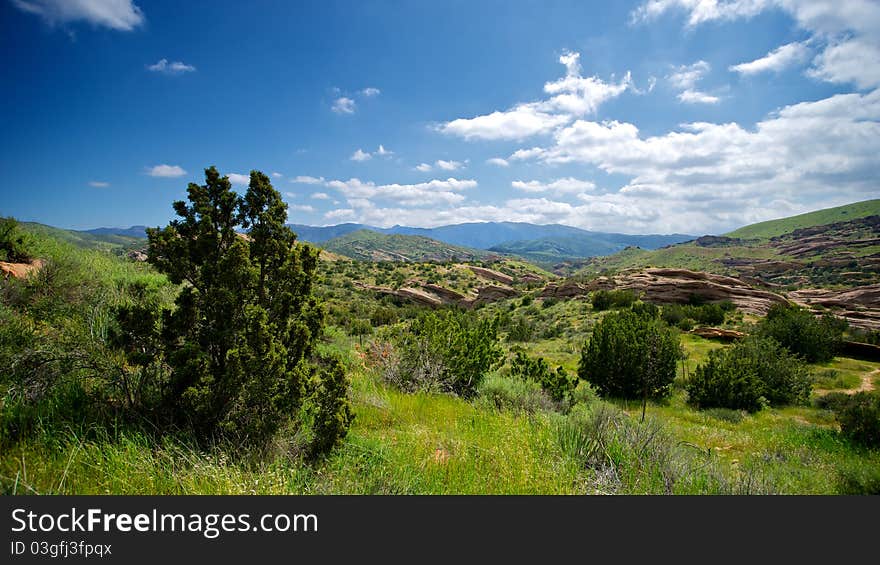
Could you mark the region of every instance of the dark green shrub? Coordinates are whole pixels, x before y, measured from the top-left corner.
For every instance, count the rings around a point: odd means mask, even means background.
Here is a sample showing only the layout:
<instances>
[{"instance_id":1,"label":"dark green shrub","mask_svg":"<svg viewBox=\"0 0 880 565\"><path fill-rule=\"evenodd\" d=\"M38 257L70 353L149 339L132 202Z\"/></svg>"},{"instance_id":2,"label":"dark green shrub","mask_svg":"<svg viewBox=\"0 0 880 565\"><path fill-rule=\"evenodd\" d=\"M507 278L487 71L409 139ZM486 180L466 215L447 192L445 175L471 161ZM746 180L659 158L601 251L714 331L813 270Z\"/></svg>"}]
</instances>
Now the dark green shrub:
<instances>
[{"instance_id":1,"label":"dark green shrub","mask_svg":"<svg viewBox=\"0 0 880 565\"><path fill-rule=\"evenodd\" d=\"M393 359L385 364L383 370L385 379L406 391L431 390L452 392L465 397L472 396L483 377L503 361L503 354L497 338L497 319L485 319L472 312L447 310L439 312L429 312L413 320L409 328L402 328L396 335Z\"/></svg>"},{"instance_id":2,"label":"dark green shrub","mask_svg":"<svg viewBox=\"0 0 880 565\"><path fill-rule=\"evenodd\" d=\"M561 402L567 398L577 383L575 379L568 375L561 366L552 371L542 357L534 358L529 357L522 349L515 350L515 356L511 362L511 375L524 380L532 381L540 385L542 389L546 391L554 401Z\"/></svg>"},{"instance_id":3,"label":"dark green shrub","mask_svg":"<svg viewBox=\"0 0 880 565\"><path fill-rule=\"evenodd\" d=\"M394 324L398 319L396 311L393 308L378 306L374 309L369 322L375 327Z\"/></svg>"},{"instance_id":4,"label":"dark green shrub","mask_svg":"<svg viewBox=\"0 0 880 565\"><path fill-rule=\"evenodd\" d=\"M553 297L549 297L542 300L542 308L546 309L550 308L558 303L559 303L559 299Z\"/></svg>"},{"instance_id":5,"label":"dark green shrub","mask_svg":"<svg viewBox=\"0 0 880 565\"><path fill-rule=\"evenodd\" d=\"M842 434L852 440L868 447L880 447L880 394L862 391L853 395L837 409L837 418L840 424Z\"/></svg>"},{"instance_id":6,"label":"dark green shrub","mask_svg":"<svg viewBox=\"0 0 880 565\"><path fill-rule=\"evenodd\" d=\"M534 333L534 329L531 322L525 316L519 316L511 322L508 332L508 340L516 342L527 342L532 340Z\"/></svg>"},{"instance_id":7,"label":"dark green shrub","mask_svg":"<svg viewBox=\"0 0 880 565\"><path fill-rule=\"evenodd\" d=\"M591 383L602 396L629 398L656 398L666 396L675 377L677 362L681 355L678 334L658 318L640 315L629 310L607 314L594 328L592 336L582 350L578 371L579 377Z\"/></svg>"},{"instance_id":8,"label":"dark green shrub","mask_svg":"<svg viewBox=\"0 0 880 565\"><path fill-rule=\"evenodd\" d=\"M175 301L176 309L163 313L161 333L164 353L172 374L165 389L163 407L176 427L191 428L202 441L224 436L254 447L265 446L280 428L296 424L293 420L309 397L318 397L319 415L316 425L334 437L316 439L316 445L331 446L342 432L330 421L347 394L334 367L323 373L328 377L315 379L316 364L327 365L314 357L314 347L323 330L323 309L311 292L318 262L318 249L296 242L296 236L287 225L287 206L266 175L252 170L246 194L242 198L232 191L230 181L213 167L205 170L205 185L188 184L188 202L178 201L172 206L179 217L164 228L148 228L148 261L176 284L186 283ZM247 239L236 234L239 229L249 230ZM335 400L327 395L342 395Z\"/></svg>"},{"instance_id":9,"label":"dark green shrub","mask_svg":"<svg viewBox=\"0 0 880 565\"><path fill-rule=\"evenodd\" d=\"M842 345L842 337L847 325L845 321L826 314L819 319L809 311L799 307L782 305L777 304L770 308L767 315L757 326L757 333L763 336L773 338L791 352L811 363L826 362L831 360Z\"/></svg>"},{"instance_id":10,"label":"dark green shrub","mask_svg":"<svg viewBox=\"0 0 880 565\"><path fill-rule=\"evenodd\" d=\"M16 263L24 262L28 262L31 258L30 254L27 249L26 238L19 228L16 220L11 217L0 217L0 261L4 261Z\"/></svg>"},{"instance_id":11,"label":"dark green shrub","mask_svg":"<svg viewBox=\"0 0 880 565\"><path fill-rule=\"evenodd\" d=\"M636 294L630 290L597 290L592 293L591 298L591 302L595 310L599 311L606 310L610 308L623 308L631 306L637 299Z\"/></svg>"},{"instance_id":12,"label":"dark green shrub","mask_svg":"<svg viewBox=\"0 0 880 565\"><path fill-rule=\"evenodd\" d=\"M773 340L764 338L750 337L730 347L710 352L709 359L698 367L686 384L689 403L701 408L719 407L752 412L758 411L767 404L776 405L803 403L808 400L811 389L811 380L808 368Z\"/></svg>"}]
</instances>

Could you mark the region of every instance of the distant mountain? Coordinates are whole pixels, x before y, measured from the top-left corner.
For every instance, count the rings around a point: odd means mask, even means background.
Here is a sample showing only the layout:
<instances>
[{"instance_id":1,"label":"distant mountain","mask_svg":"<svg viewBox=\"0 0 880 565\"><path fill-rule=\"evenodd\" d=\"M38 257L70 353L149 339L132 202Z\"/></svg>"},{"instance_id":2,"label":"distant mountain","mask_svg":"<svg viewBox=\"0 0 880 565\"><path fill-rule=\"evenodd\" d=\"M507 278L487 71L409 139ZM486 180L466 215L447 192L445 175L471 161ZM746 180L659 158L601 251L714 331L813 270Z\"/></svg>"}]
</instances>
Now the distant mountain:
<instances>
[{"instance_id":1,"label":"distant mountain","mask_svg":"<svg viewBox=\"0 0 880 565\"><path fill-rule=\"evenodd\" d=\"M298 240L313 243L322 243L331 239L343 236L356 231L365 229L380 233L384 232L381 228L377 228L361 224L351 223L329 226L311 226L299 224L287 224L297 235Z\"/></svg>"},{"instance_id":2,"label":"distant mountain","mask_svg":"<svg viewBox=\"0 0 880 565\"><path fill-rule=\"evenodd\" d=\"M137 225L126 228L109 228L105 227L86 230L81 230L81 233L85 233L100 236L113 235L137 238L146 238L146 232L147 226Z\"/></svg>"},{"instance_id":3,"label":"distant mountain","mask_svg":"<svg viewBox=\"0 0 880 565\"><path fill-rule=\"evenodd\" d=\"M670 235L633 235L592 232L585 232L567 236L546 237L530 240L523 240L504 243L491 247L490 250L504 253L517 255L542 266L548 266L572 260L612 254L631 246L652 250L669 245L693 240L693 236L676 234Z\"/></svg>"},{"instance_id":4,"label":"distant mountain","mask_svg":"<svg viewBox=\"0 0 880 565\"><path fill-rule=\"evenodd\" d=\"M483 250L471 249L452 245L422 236L378 233L370 230L362 229L322 242L321 247L333 253L360 260L371 261L392 261L415 262L440 261L470 261L477 260L493 254Z\"/></svg>"},{"instance_id":5,"label":"distant mountain","mask_svg":"<svg viewBox=\"0 0 880 565\"><path fill-rule=\"evenodd\" d=\"M101 228L97 230L78 231L58 228L34 222L22 222L21 224L27 231L48 236L87 249L99 249L109 251L117 251L140 247L144 242L145 234L142 230L138 236L126 235L130 230L136 230L137 226L125 229Z\"/></svg>"},{"instance_id":6,"label":"distant mountain","mask_svg":"<svg viewBox=\"0 0 880 565\"><path fill-rule=\"evenodd\" d=\"M637 236L589 231L569 226L555 224L543 225L515 222L475 222L428 228L398 226L383 228L351 223L322 227L293 224L289 225L303 241L319 243L362 229L389 235L413 235L426 237L454 245L487 250L500 245L514 244L521 247L526 241L541 240L539 247L555 243L569 250L585 248L589 255L568 254L579 257L588 257L596 255L595 249L601 248L605 253L612 253L632 244L651 249L692 239L694 236L677 234Z\"/></svg>"}]
</instances>

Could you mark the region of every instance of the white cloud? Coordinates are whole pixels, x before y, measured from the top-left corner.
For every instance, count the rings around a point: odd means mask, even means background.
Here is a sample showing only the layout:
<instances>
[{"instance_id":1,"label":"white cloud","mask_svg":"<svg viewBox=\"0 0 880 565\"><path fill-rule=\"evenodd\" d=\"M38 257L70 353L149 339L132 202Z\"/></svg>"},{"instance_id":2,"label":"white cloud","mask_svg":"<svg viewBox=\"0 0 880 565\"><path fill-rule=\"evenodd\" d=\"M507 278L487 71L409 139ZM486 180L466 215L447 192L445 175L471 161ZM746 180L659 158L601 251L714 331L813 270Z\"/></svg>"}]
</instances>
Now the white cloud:
<instances>
[{"instance_id":1,"label":"white cloud","mask_svg":"<svg viewBox=\"0 0 880 565\"><path fill-rule=\"evenodd\" d=\"M494 157L496 158L491 158L486 161L487 164L491 164L496 166L505 167L509 167L509 162L505 159L498 157Z\"/></svg>"},{"instance_id":2,"label":"white cloud","mask_svg":"<svg viewBox=\"0 0 880 565\"><path fill-rule=\"evenodd\" d=\"M710 64L702 59L690 65L682 65L674 68L673 72L667 77L672 86L680 90L693 89L698 82L711 70Z\"/></svg>"},{"instance_id":3,"label":"white cloud","mask_svg":"<svg viewBox=\"0 0 880 565\"><path fill-rule=\"evenodd\" d=\"M380 144L376 152L375 151L375 155L382 156L390 156L394 154L394 152L390 150L386 150L382 144Z\"/></svg>"},{"instance_id":4,"label":"white cloud","mask_svg":"<svg viewBox=\"0 0 880 565\"><path fill-rule=\"evenodd\" d=\"M325 179L322 177L316 177L304 175L300 175L289 180L293 183L306 184L323 184Z\"/></svg>"},{"instance_id":5,"label":"white cloud","mask_svg":"<svg viewBox=\"0 0 880 565\"><path fill-rule=\"evenodd\" d=\"M88 184L93 187L100 188L105 188L110 186L110 182L100 181L90 181Z\"/></svg>"},{"instance_id":6,"label":"white cloud","mask_svg":"<svg viewBox=\"0 0 880 565\"><path fill-rule=\"evenodd\" d=\"M356 104L354 100L345 96L335 99L331 108L332 111L338 114L351 114L355 113L356 108Z\"/></svg>"},{"instance_id":7,"label":"white cloud","mask_svg":"<svg viewBox=\"0 0 880 565\"><path fill-rule=\"evenodd\" d=\"M249 185L250 181L250 176L245 174L231 173L227 175L231 183L236 186L245 186Z\"/></svg>"},{"instance_id":8,"label":"white cloud","mask_svg":"<svg viewBox=\"0 0 880 565\"><path fill-rule=\"evenodd\" d=\"M52 26L84 21L96 26L101 26L120 31L130 31L144 23L144 16L142 10L130 0L12 0L13 5L26 12L38 15L48 24Z\"/></svg>"},{"instance_id":9,"label":"white cloud","mask_svg":"<svg viewBox=\"0 0 880 565\"><path fill-rule=\"evenodd\" d=\"M712 0L647 0L631 14L634 22L650 21L669 11L678 10L688 14L687 26L692 27L715 20L727 21L754 16L765 10L779 9L789 14L800 28L809 32L811 36L806 43L816 42L823 50L813 59L813 67L806 73L813 78L834 83L852 83L862 90L880 85L880 3L875 0L730 0L723 2ZM781 64L778 60L769 62Z\"/></svg>"},{"instance_id":10,"label":"white cloud","mask_svg":"<svg viewBox=\"0 0 880 565\"><path fill-rule=\"evenodd\" d=\"M880 86L880 41L875 42L865 39L851 39L829 46L813 60L814 68L807 72L812 77L832 83L854 83L860 90Z\"/></svg>"},{"instance_id":11,"label":"white cloud","mask_svg":"<svg viewBox=\"0 0 880 565\"><path fill-rule=\"evenodd\" d=\"M511 184L512 187L522 191L534 193L546 192L550 192L558 194L575 194L595 190L595 184L590 181L581 180L571 177L557 179L550 182L543 182L535 180L529 181L513 181Z\"/></svg>"},{"instance_id":12,"label":"white cloud","mask_svg":"<svg viewBox=\"0 0 880 565\"><path fill-rule=\"evenodd\" d=\"M163 58L156 63L151 65L147 65L147 69L150 71L168 75L173 75L196 71L195 67L179 61L173 62L169 62L167 59Z\"/></svg>"},{"instance_id":13,"label":"white cloud","mask_svg":"<svg viewBox=\"0 0 880 565\"><path fill-rule=\"evenodd\" d=\"M289 192L285 192L284 195L291 198L295 198L297 197L296 193L291 192L287 191Z\"/></svg>"},{"instance_id":14,"label":"white cloud","mask_svg":"<svg viewBox=\"0 0 880 565\"><path fill-rule=\"evenodd\" d=\"M378 185L370 181L365 182L353 177L347 181L335 180L327 181L325 186L340 191L348 200L349 205L353 208L362 208L374 206L373 199L381 199L393 201L402 206L415 207L435 206L439 204L453 205L462 202L466 197L460 192L475 187L479 184L474 180L449 178L444 180L436 179L421 183L411 184L390 184Z\"/></svg>"},{"instance_id":15,"label":"white cloud","mask_svg":"<svg viewBox=\"0 0 880 565\"><path fill-rule=\"evenodd\" d=\"M357 215L353 209L337 209L335 210L331 210L324 214L324 217L329 220L347 220L352 219Z\"/></svg>"},{"instance_id":16,"label":"white cloud","mask_svg":"<svg viewBox=\"0 0 880 565\"><path fill-rule=\"evenodd\" d=\"M745 75L751 75L769 71L776 72L780 71L790 66L804 62L809 57L810 51L806 44L801 42L793 42L781 46L773 50L763 57L752 61L730 66L728 70Z\"/></svg>"},{"instance_id":17,"label":"white cloud","mask_svg":"<svg viewBox=\"0 0 880 565\"><path fill-rule=\"evenodd\" d=\"M363 162L371 159L372 155L369 153L363 151L363 150L359 148L351 155L350 160L359 162Z\"/></svg>"},{"instance_id":18,"label":"white cloud","mask_svg":"<svg viewBox=\"0 0 880 565\"><path fill-rule=\"evenodd\" d=\"M148 168L147 174L154 177L169 178L174 178L183 176L187 174L185 170L179 166L175 165L161 164Z\"/></svg>"},{"instance_id":19,"label":"white cloud","mask_svg":"<svg viewBox=\"0 0 880 565\"><path fill-rule=\"evenodd\" d=\"M682 102L692 104L696 103L707 104L716 104L720 102L720 98L716 96L708 94L704 92L693 90L685 90L677 95L677 99Z\"/></svg>"},{"instance_id":20,"label":"white cloud","mask_svg":"<svg viewBox=\"0 0 880 565\"><path fill-rule=\"evenodd\" d=\"M536 135L550 132L579 116L595 113L603 103L622 94L626 90L632 88L632 80L629 72L617 83L604 81L595 76L585 77L581 76L580 53L565 52L558 60L566 69L566 75L558 80L545 83L544 92L550 96L546 99L538 102L521 103L505 111L497 111L471 118L460 118L438 125L437 130L443 133L458 136L468 140L478 139L497 140L519 140Z\"/></svg>"},{"instance_id":21,"label":"white cloud","mask_svg":"<svg viewBox=\"0 0 880 565\"><path fill-rule=\"evenodd\" d=\"M361 90L361 94L367 97L372 97L377 96L382 92L377 88L372 87L368 87Z\"/></svg>"},{"instance_id":22,"label":"white cloud","mask_svg":"<svg viewBox=\"0 0 880 565\"><path fill-rule=\"evenodd\" d=\"M432 166L430 164L426 163L421 163L415 167L415 170L422 172L428 172L432 170Z\"/></svg>"},{"instance_id":23,"label":"white cloud","mask_svg":"<svg viewBox=\"0 0 880 565\"><path fill-rule=\"evenodd\" d=\"M590 205L589 213L606 212L631 229L659 231L670 230L691 233L744 224L864 199L877 194L876 171L880 164L880 89L866 94L839 94L823 100L789 105L759 121L752 130L736 124L691 123L662 135L643 137L635 125L616 121L596 122L580 120L555 133L553 145L522 150L511 158L536 159L550 164L579 163L597 167L607 173L631 177L627 184L612 194L578 196Z\"/></svg>"},{"instance_id":24,"label":"white cloud","mask_svg":"<svg viewBox=\"0 0 880 565\"><path fill-rule=\"evenodd\" d=\"M459 170L465 166L463 162L452 160L436 160L435 163L436 168L440 170L449 171Z\"/></svg>"},{"instance_id":25,"label":"white cloud","mask_svg":"<svg viewBox=\"0 0 880 565\"><path fill-rule=\"evenodd\" d=\"M316 192L311 195L312 200L313 199L320 200L329 200L330 196L327 194L323 192Z\"/></svg>"},{"instance_id":26,"label":"white cloud","mask_svg":"<svg viewBox=\"0 0 880 565\"><path fill-rule=\"evenodd\" d=\"M313 213L316 211L315 208L309 205L289 205L289 210L309 213Z\"/></svg>"},{"instance_id":27,"label":"white cloud","mask_svg":"<svg viewBox=\"0 0 880 565\"><path fill-rule=\"evenodd\" d=\"M272 177L277 178L282 178L283 176L284 175L278 172L272 172Z\"/></svg>"},{"instance_id":28,"label":"white cloud","mask_svg":"<svg viewBox=\"0 0 880 565\"><path fill-rule=\"evenodd\" d=\"M702 59L692 64L674 67L672 73L666 78L672 86L680 91L677 97L680 102L692 104L694 103L713 104L720 102L719 97L705 93L696 89L696 84L704 78L707 73L711 70L711 65Z\"/></svg>"}]
</instances>

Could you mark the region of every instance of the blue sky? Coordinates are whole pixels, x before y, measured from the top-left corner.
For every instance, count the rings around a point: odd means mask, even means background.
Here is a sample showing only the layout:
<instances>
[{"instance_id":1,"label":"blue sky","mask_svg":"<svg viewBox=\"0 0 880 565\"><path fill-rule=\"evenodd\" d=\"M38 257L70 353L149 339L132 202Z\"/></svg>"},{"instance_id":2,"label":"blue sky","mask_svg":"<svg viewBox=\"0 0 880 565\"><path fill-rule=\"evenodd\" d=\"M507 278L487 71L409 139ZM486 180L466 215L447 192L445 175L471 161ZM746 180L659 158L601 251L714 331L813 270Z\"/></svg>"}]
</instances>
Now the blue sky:
<instances>
[{"instance_id":1,"label":"blue sky","mask_svg":"<svg viewBox=\"0 0 880 565\"><path fill-rule=\"evenodd\" d=\"M178 2L138 0L0 0L0 39L4 63L0 68L0 168L4 173L0 214L71 228L164 224L172 217L171 202L184 197L187 183L203 181L203 168L214 164L239 186L251 168L267 172L290 205L290 222L323 225L354 221L377 225L432 226L469 221L525 221L631 233L720 233L744 224L880 196L880 3L870 0L655 0L630 2L514 1Z\"/></svg>"}]
</instances>

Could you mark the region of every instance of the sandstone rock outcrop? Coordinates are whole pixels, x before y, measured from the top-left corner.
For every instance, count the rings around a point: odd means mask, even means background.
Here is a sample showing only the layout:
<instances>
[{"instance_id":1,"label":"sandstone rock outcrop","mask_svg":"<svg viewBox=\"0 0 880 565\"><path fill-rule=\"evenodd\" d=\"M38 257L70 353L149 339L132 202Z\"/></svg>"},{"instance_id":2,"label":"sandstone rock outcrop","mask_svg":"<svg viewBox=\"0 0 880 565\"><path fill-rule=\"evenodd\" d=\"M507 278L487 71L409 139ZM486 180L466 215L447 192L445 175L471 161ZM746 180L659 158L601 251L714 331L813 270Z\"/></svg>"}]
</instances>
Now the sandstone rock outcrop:
<instances>
[{"instance_id":1,"label":"sandstone rock outcrop","mask_svg":"<svg viewBox=\"0 0 880 565\"><path fill-rule=\"evenodd\" d=\"M480 277L509 285L513 284L514 280L512 277L503 273L486 268L469 265L467 267L475 274Z\"/></svg>"},{"instance_id":2,"label":"sandstone rock outcrop","mask_svg":"<svg viewBox=\"0 0 880 565\"><path fill-rule=\"evenodd\" d=\"M37 259L28 263L13 263L0 261L0 278L5 280L11 278L23 279L38 271L44 264L42 260Z\"/></svg>"}]
</instances>

